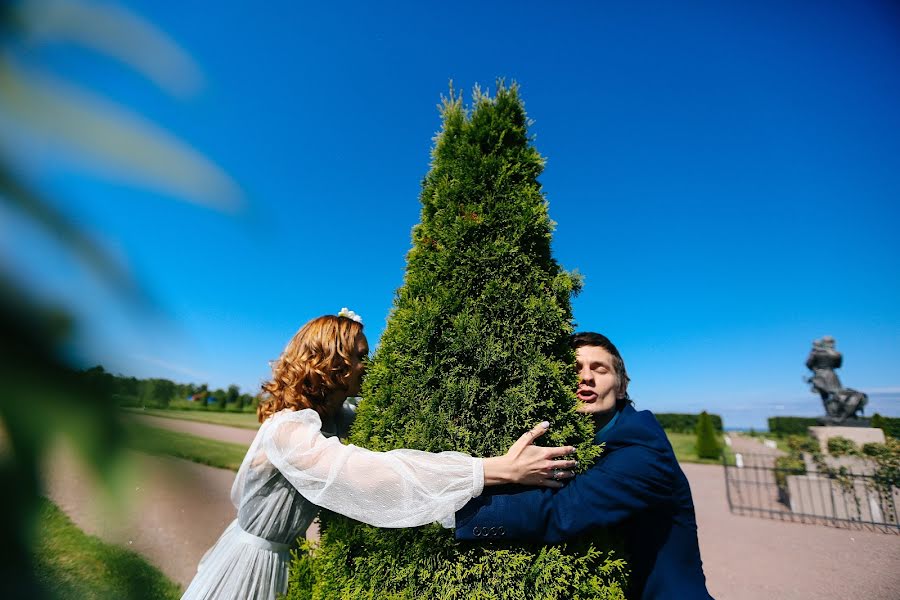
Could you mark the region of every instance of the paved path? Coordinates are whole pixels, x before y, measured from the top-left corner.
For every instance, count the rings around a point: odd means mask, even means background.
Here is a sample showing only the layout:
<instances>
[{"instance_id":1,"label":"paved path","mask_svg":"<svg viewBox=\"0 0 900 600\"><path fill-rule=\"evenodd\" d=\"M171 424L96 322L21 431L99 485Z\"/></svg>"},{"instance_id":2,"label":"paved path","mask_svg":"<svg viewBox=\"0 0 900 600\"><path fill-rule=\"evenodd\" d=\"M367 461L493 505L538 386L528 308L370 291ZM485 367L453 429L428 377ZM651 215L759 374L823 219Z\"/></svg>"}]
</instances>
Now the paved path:
<instances>
[{"instance_id":1,"label":"paved path","mask_svg":"<svg viewBox=\"0 0 900 600\"><path fill-rule=\"evenodd\" d=\"M66 446L61 445L54 450L43 471L47 494L83 531L140 553L185 589L193 577L200 559L237 514L229 497L235 475L233 471L206 466L174 458L152 456L136 452L129 452L134 481L126 489L122 504L127 508L121 515L98 495L96 481L81 463L75 460ZM144 415L136 415L127 417L143 424L249 446L256 434L253 430ZM315 522L307 532L307 536L318 537L318 530Z\"/></svg>"},{"instance_id":2,"label":"paved path","mask_svg":"<svg viewBox=\"0 0 900 600\"><path fill-rule=\"evenodd\" d=\"M710 592L718 600L753 600L765 598L784 600L817 599L840 599L895 600L900 594L900 535L837 528L734 515L729 512L725 492L723 467L710 465L684 464L683 469L691 485L698 521L700 547Z\"/></svg>"},{"instance_id":3,"label":"paved path","mask_svg":"<svg viewBox=\"0 0 900 600\"><path fill-rule=\"evenodd\" d=\"M154 427L162 428L217 440L249 446L255 437L256 430L179 419L136 414L130 412L122 413L127 420Z\"/></svg>"},{"instance_id":4,"label":"paved path","mask_svg":"<svg viewBox=\"0 0 900 600\"><path fill-rule=\"evenodd\" d=\"M732 441L731 450L737 453L757 455L779 456L785 454L776 448L770 448L764 445L764 443L757 438L742 435L738 433L730 432L727 434Z\"/></svg>"},{"instance_id":5,"label":"paved path","mask_svg":"<svg viewBox=\"0 0 900 600\"><path fill-rule=\"evenodd\" d=\"M122 504L125 508L124 515L117 512L97 489L96 481L80 462L74 459L66 447L60 446L51 455L44 477L47 494L83 531L142 554L174 581L186 587L196 571L199 560L228 524L235 518L236 512L229 498L234 472L173 458L150 456L134 452L127 455L133 462L133 483L126 487Z\"/></svg>"},{"instance_id":6,"label":"paved path","mask_svg":"<svg viewBox=\"0 0 900 600\"><path fill-rule=\"evenodd\" d=\"M682 466L690 482L697 511L701 551L710 591L718 600L745 600L774 597L780 600L864 598L874 600L895 600L900 588L900 535L792 523L730 514L727 504L722 466L687 464ZM140 477L128 499L130 520L114 526L108 511L96 503L92 485L66 455L52 461L47 478L51 497L86 531L139 551L176 581L185 586L194 573L198 560L236 513L228 497L234 473L174 459L134 455ZM249 444L253 431L178 420L141 416L145 423L191 433Z\"/></svg>"}]
</instances>

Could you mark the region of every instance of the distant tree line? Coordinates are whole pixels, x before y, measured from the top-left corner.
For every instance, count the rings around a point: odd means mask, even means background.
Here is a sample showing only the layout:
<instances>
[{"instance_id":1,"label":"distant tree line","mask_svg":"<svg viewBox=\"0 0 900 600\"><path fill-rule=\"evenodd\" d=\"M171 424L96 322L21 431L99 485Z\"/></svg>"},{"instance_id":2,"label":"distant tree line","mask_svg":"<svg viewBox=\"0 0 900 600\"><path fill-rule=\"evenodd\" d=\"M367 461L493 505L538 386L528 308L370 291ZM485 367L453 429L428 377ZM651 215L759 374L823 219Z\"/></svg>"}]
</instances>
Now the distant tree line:
<instances>
[{"instance_id":1,"label":"distant tree line","mask_svg":"<svg viewBox=\"0 0 900 600\"><path fill-rule=\"evenodd\" d=\"M700 416L697 414L672 413L653 413L662 427L667 431L681 433L693 433L697 432ZM715 432L722 433L723 429L723 423L720 415L712 414L708 414L709 419L713 429Z\"/></svg>"},{"instance_id":2,"label":"distant tree line","mask_svg":"<svg viewBox=\"0 0 900 600\"><path fill-rule=\"evenodd\" d=\"M258 398L252 394L241 393L239 386L232 384L226 389L209 390L208 384L180 383L160 378L141 379L111 374L99 365L81 372L80 376L96 391L110 395L120 406L155 408L167 408L193 410L251 411L256 409Z\"/></svg>"},{"instance_id":3,"label":"distant tree line","mask_svg":"<svg viewBox=\"0 0 900 600\"><path fill-rule=\"evenodd\" d=\"M819 425L818 419L814 417L781 416L779 417L772 417L768 418L768 431L774 435L786 436L791 435L799 435L803 436L807 435L807 427Z\"/></svg>"},{"instance_id":4,"label":"distant tree line","mask_svg":"<svg viewBox=\"0 0 900 600\"><path fill-rule=\"evenodd\" d=\"M769 429L770 433L783 436L792 435L807 435L807 431L808 427L820 425L818 418L812 417L805 417L784 416L780 417L770 417L768 420ZM872 416L870 426L874 428L879 428L883 430L886 436L894 438L900 438L900 418L894 417L886 417L876 413Z\"/></svg>"}]
</instances>

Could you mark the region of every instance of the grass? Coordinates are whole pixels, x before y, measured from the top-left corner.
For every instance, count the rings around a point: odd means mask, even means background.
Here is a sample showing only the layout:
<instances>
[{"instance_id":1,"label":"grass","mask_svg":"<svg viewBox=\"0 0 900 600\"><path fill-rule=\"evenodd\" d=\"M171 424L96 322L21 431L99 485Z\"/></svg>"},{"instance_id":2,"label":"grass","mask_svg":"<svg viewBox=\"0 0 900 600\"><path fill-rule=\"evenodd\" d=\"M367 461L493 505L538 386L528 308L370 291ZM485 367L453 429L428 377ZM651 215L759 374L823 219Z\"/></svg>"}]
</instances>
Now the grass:
<instances>
[{"instance_id":1,"label":"grass","mask_svg":"<svg viewBox=\"0 0 900 600\"><path fill-rule=\"evenodd\" d=\"M681 433L666 431L667 435L675 453L678 462L709 464L722 464L721 459L707 459L698 457L695 446L696 442L696 434L690 433ZM725 447L721 436L719 436L719 441L728 456L729 461L733 463L733 454L729 448Z\"/></svg>"},{"instance_id":2,"label":"grass","mask_svg":"<svg viewBox=\"0 0 900 600\"><path fill-rule=\"evenodd\" d=\"M215 424L255 430L260 427L255 413L244 413L209 411L158 409L125 408L128 412L145 415Z\"/></svg>"},{"instance_id":3,"label":"grass","mask_svg":"<svg viewBox=\"0 0 900 600\"><path fill-rule=\"evenodd\" d=\"M227 443L183 433L133 423L127 425L129 435L129 445L135 449L152 454L172 456L211 466L237 471L249 447L239 444ZM710 464L721 464L721 459L700 459L695 450L696 434L667 432L667 435L673 447L677 460L683 462ZM726 454L731 462L734 460L732 450L725 448ZM724 445L720 436L719 442Z\"/></svg>"},{"instance_id":4,"label":"grass","mask_svg":"<svg viewBox=\"0 0 900 600\"><path fill-rule=\"evenodd\" d=\"M211 466L237 471L249 447L244 445L224 442L173 431L133 423L125 425L128 432L128 445L134 449L151 454L172 456Z\"/></svg>"},{"instance_id":5,"label":"grass","mask_svg":"<svg viewBox=\"0 0 900 600\"><path fill-rule=\"evenodd\" d=\"M40 530L35 550L35 556L38 579L52 598L78 600L87 599L178 600L181 595L180 587L136 553L107 543L78 529L66 515L52 502L45 500L40 508Z\"/></svg>"}]
</instances>

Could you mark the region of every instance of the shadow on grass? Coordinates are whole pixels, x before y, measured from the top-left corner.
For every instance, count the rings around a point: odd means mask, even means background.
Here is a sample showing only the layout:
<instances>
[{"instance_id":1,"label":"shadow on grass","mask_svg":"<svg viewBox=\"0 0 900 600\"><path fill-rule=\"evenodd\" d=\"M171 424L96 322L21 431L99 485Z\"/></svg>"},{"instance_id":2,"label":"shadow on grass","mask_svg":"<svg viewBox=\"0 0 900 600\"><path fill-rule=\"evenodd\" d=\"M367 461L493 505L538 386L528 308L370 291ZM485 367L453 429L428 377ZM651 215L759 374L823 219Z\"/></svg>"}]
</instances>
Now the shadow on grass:
<instances>
[{"instance_id":1,"label":"shadow on grass","mask_svg":"<svg viewBox=\"0 0 900 600\"><path fill-rule=\"evenodd\" d=\"M39 582L50 598L79 600L90 599L124 599L133 600L170 599L177 600L181 595L180 587L136 553L104 542L98 538L84 533L53 503L45 500L40 507L40 534L37 540L35 560Z\"/></svg>"}]
</instances>

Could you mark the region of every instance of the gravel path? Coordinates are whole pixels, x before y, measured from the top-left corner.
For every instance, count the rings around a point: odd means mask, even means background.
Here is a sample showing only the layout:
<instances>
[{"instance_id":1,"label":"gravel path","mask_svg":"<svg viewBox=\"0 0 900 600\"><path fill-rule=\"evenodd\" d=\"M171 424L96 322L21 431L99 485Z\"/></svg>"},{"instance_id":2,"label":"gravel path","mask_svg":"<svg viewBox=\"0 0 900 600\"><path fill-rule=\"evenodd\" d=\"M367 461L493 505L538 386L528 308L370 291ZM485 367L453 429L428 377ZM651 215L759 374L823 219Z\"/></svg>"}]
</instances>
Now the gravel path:
<instances>
[{"instance_id":1,"label":"gravel path","mask_svg":"<svg viewBox=\"0 0 900 600\"><path fill-rule=\"evenodd\" d=\"M730 514L727 504L722 466L686 464L682 466L691 484L697 513L701 551L710 592L719 600L746 600L763 598L835 600L853 598L895 600L900 593L900 535L792 523ZM194 573L198 560L236 514L228 497L234 473L180 460L135 454L138 478L127 497L128 515L124 520L114 521L108 508L96 501L92 483L62 449L46 470L49 494L83 530L140 552L176 581L186 586ZM249 445L255 432L222 426L141 416L142 423Z\"/></svg>"}]
</instances>

